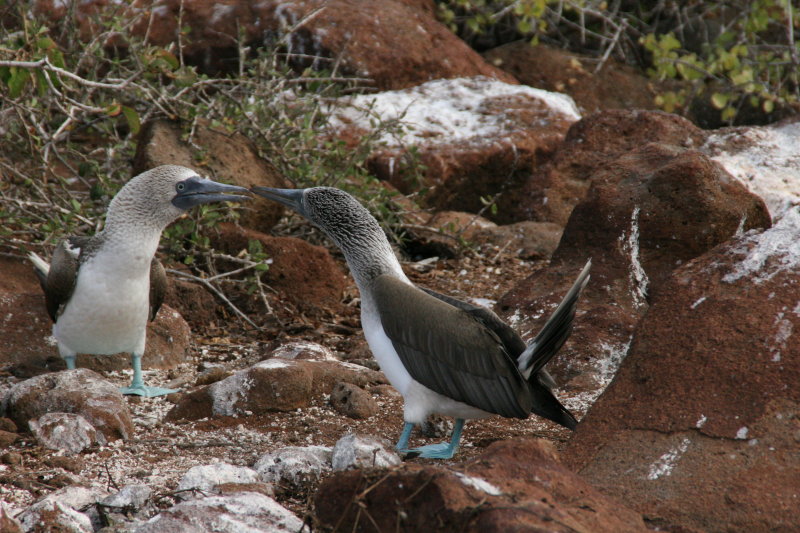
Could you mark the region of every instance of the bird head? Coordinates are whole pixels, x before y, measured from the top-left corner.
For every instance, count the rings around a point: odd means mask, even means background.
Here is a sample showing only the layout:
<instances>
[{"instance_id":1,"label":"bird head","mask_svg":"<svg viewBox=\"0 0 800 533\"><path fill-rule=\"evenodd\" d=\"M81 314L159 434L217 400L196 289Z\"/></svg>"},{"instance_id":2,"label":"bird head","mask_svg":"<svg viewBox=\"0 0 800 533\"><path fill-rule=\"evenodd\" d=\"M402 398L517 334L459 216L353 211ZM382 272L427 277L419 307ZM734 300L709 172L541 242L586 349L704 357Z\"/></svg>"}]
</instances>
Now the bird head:
<instances>
[{"instance_id":1,"label":"bird head","mask_svg":"<svg viewBox=\"0 0 800 533\"><path fill-rule=\"evenodd\" d=\"M129 220L137 218L163 228L190 208L202 204L227 201L242 201L249 198L240 194L250 192L247 188L219 183L211 180L202 178L194 171L185 167L173 165L163 165L139 174L128 182L113 199L109 208L108 218L119 215L124 216Z\"/></svg>"}]
</instances>

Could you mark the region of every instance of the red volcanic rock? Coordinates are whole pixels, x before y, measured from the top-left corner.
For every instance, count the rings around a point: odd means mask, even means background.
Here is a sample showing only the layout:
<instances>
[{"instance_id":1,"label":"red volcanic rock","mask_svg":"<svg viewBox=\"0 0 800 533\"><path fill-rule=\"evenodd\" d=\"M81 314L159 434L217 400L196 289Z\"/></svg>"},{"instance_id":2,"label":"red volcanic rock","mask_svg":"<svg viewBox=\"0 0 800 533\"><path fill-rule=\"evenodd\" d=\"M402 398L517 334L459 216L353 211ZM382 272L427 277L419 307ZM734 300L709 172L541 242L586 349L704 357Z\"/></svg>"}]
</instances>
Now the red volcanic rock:
<instances>
[{"instance_id":1,"label":"red volcanic rock","mask_svg":"<svg viewBox=\"0 0 800 533\"><path fill-rule=\"evenodd\" d=\"M698 148L703 144L706 134L687 120L676 115L653 111L611 110L587 116L570 127L563 142L545 165L535 167L515 196L515 203L508 207L510 217L516 220L538 220L566 224L572 210L585 196L593 180L596 169L608 164L620 156L649 143L659 143L684 148Z\"/></svg>"},{"instance_id":2,"label":"red volcanic rock","mask_svg":"<svg viewBox=\"0 0 800 533\"><path fill-rule=\"evenodd\" d=\"M202 123L196 128L193 143L203 149L202 158L199 150L181 138L182 132L178 125L166 120L158 120L145 123L138 137L136 154L134 158L133 173L137 174L158 166L168 164L179 165L194 169L203 176L245 187L260 186L283 188L288 186L286 181L268 161L260 157L255 146L250 140L239 134L230 135L226 132L216 130ZM257 195L242 205L239 224L263 232L270 231L285 211L279 205ZM203 166L198 165L199 160L203 160Z\"/></svg>"},{"instance_id":3,"label":"red volcanic rock","mask_svg":"<svg viewBox=\"0 0 800 533\"><path fill-rule=\"evenodd\" d=\"M763 201L750 193L718 165L699 152L661 144L646 144L608 161L594 171L586 198L573 210L550 266L529 276L501 298L497 305L499 312L513 322L527 340L535 335L563 296L586 261L592 259L591 277L579 304L573 335L548 368L575 399L586 393L580 401L590 403L611 379L617 366L627 351L635 326L647 309L649 293L658 290L673 269L733 237L744 229L769 227L770 219ZM574 405L580 412L588 407L586 403Z\"/></svg>"},{"instance_id":4,"label":"red volcanic rock","mask_svg":"<svg viewBox=\"0 0 800 533\"><path fill-rule=\"evenodd\" d=\"M179 402L168 414L169 420L196 419L214 416L236 416L274 411L289 411L308 406L313 398L323 394L330 394L337 383L343 382L360 386L377 383L386 383L382 374L360 366L336 361L291 360L282 358L268 359L219 381L183 396Z\"/></svg>"},{"instance_id":5,"label":"red volcanic rock","mask_svg":"<svg viewBox=\"0 0 800 533\"><path fill-rule=\"evenodd\" d=\"M794 331L800 324L797 304L800 294L796 273L800 260L797 248L800 220L796 208L765 233L749 232L681 266L652 296L653 303L637 330L630 350L615 379L587 415L565 451L565 462L596 486L648 516L655 526L676 526L705 531L792 531L800 528L797 506L800 489L800 457L797 452L800 429L800 342Z\"/></svg>"},{"instance_id":6,"label":"red volcanic rock","mask_svg":"<svg viewBox=\"0 0 800 533\"><path fill-rule=\"evenodd\" d=\"M393 89L412 86L431 79L483 75L515 83L513 76L492 66L436 19L430 1L375 0L367 3L356 0L300 0L293 2L270 0L256 3L234 0L223 2L164 0L160 1L138 0L129 5L100 0L85 0L73 13L68 11L67 5L53 0L36 0L33 7L34 12L47 15L54 26L64 22L75 25L83 39L89 40L102 30L95 21L119 16L130 23L130 34L148 37L149 43L163 47L181 42L183 60L208 72L234 72L238 70L239 46L258 48L283 44L288 61L300 69L310 66L329 69L336 60L338 71L367 78L379 89ZM107 45L125 48L123 35L115 35ZM192 30L178 40L179 24Z\"/></svg>"},{"instance_id":7,"label":"red volcanic rock","mask_svg":"<svg viewBox=\"0 0 800 533\"><path fill-rule=\"evenodd\" d=\"M599 72L595 72L598 60L540 44L532 47L528 41L515 41L487 51L483 55L489 63L513 75L523 84L546 90L564 93L572 97L582 113L588 114L610 109L643 109L656 110L655 98L658 90L655 82L634 68L609 59Z\"/></svg>"},{"instance_id":8,"label":"red volcanic rock","mask_svg":"<svg viewBox=\"0 0 800 533\"><path fill-rule=\"evenodd\" d=\"M106 381L93 371L81 368L69 370L41 375L21 382L12 387L7 398L6 415L14 421L18 427L28 427L28 420L39 418L46 413L72 413L80 415L105 436L106 440L128 439L133 433L133 427L127 403L117 387Z\"/></svg>"},{"instance_id":9,"label":"red volcanic rock","mask_svg":"<svg viewBox=\"0 0 800 533\"><path fill-rule=\"evenodd\" d=\"M265 254L272 260L267 271L262 274L262 280L279 293L279 298L304 311L319 312L323 310L335 310L339 309L346 282L346 278L341 268L325 248L313 245L301 239L290 237L275 237L228 223L223 223L218 227L219 233L212 240L215 248L234 256L242 250L247 250L250 239L259 241Z\"/></svg>"},{"instance_id":10,"label":"red volcanic rock","mask_svg":"<svg viewBox=\"0 0 800 533\"><path fill-rule=\"evenodd\" d=\"M473 461L453 468L432 465L406 464L387 470L354 470L336 473L324 480L315 497L316 521L325 528L337 526L348 531L457 531L472 532L497 531L544 531L641 532L646 530L641 516L617 501L603 495L559 463L550 444L537 439L517 439L494 443L485 453Z\"/></svg>"},{"instance_id":11,"label":"red volcanic rock","mask_svg":"<svg viewBox=\"0 0 800 533\"><path fill-rule=\"evenodd\" d=\"M380 140L386 147L375 151L367 162L370 172L405 193L426 191L421 200L438 210L451 210L475 213L485 209L484 198L494 198L498 205L497 213L488 216L501 223L518 221L510 216L517 211L517 190L536 167L543 165L561 143L568 128L579 116L573 102L566 96L480 77L451 80L436 80L409 89L340 99L329 110L331 124L337 135L345 139L356 138L373 130L376 119L385 123L395 122L401 125L401 132L383 133ZM416 173L419 163L424 170L418 183Z\"/></svg>"}]
</instances>

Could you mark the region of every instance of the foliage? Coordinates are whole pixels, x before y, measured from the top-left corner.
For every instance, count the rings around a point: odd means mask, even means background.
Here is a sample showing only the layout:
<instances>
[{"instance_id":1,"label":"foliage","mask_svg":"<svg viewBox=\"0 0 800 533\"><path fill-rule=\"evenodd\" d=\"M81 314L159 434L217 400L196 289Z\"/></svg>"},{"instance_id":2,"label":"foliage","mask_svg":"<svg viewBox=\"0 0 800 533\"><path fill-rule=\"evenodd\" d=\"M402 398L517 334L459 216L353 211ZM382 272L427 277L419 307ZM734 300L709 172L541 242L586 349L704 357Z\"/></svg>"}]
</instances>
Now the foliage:
<instances>
[{"instance_id":1,"label":"foliage","mask_svg":"<svg viewBox=\"0 0 800 533\"><path fill-rule=\"evenodd\" d=\"M113 17L91 42L81 42L73 25L66 25L57 36L40 21L22 13L18 31L0 31L0 135L4 140L4 153L0 160L0 171L12 178L0 184L0 253L20 257L33 247L50 248L66 234L90 234L100 229L106 205L129 177L138 129L147 121L162 116L184 125L185 141L194 145L194 134L201 123L252 139L263 156L297 186L338 185L369 201L378 215L390 222L393 215L388 196L368 175L363 166L374 138L368 137L352 147L325 134L327 121L323 108L328 101L355 87L359 81L345 78L332 71L291 72L277 47L254 54L240 45L239 68L235 75L214 78L185 63L182 56L131 36L132 21ZM248 292L261 291L267 306L260 277L271 261L255 243L234 259L212 249L209 230L222 220L236 220L238 206L202 206L175 223L164 232L163 251L174 260L189 265L196 278L246 284ZM219 264L238 263L248 279L238 280L221 272ZM111 36L127 35L124 45L109 46ZM204 155L200 150L197 165L204 166Z\"/></svg>"},{"instance_id":2,"label":"foliage","mask_svg":"<svg viewBox=\"0 0 800 533\"><path fill-rule=\"evenodd\" d=\"M719 113L721 120L730 124L747 120L746 106L757 108L768 115L778 108L800 105L800 45L794 35L800 31L800 8L790 0L719 0L711 2L608 2L604 0L438 0L439 17L476 48L481 49L523 38L535 43L544 42L598 57L598 67L611 57L639 66L655 79L678 81L677 88L663 90L655 102L666 111L687 113L696 101L708 101Z\"/></svg>"}]
</instances>

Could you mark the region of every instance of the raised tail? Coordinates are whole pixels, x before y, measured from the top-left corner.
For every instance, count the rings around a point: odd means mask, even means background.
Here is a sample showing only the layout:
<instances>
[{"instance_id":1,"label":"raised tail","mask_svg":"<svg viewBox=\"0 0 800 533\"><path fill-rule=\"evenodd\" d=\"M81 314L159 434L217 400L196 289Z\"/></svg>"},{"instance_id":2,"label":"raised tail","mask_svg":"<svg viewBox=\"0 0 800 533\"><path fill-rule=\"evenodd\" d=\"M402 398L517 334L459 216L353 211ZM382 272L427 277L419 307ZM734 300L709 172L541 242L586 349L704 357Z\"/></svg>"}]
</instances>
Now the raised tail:
<instances>
[{"instance_id":1,"label":"raised tail","mask_svg":"<svg viewBox=\"0 0 800 533\"><path fill-rule=\"evenodd\" d=\"M50 267L49 263L48 263L34 252L29 252L28 258L33 265L35 274L36 274L43 288L44 288L46 283L47 277L49 273Z\"/></svg>"},{"instance_id":2,"label":"raised tail","mask_svg":"<svg viewBox=\"0 0 800 533\"><path fill-rule=\"evenodd\" d=\"M591 263L591 258L586 264L574 283L561 302L538 334L517 359L518 367L523 375L527 379L539 372L553 357L571 334L578 299L581 292L588 282Z\"/></svg>"}]
</instances>

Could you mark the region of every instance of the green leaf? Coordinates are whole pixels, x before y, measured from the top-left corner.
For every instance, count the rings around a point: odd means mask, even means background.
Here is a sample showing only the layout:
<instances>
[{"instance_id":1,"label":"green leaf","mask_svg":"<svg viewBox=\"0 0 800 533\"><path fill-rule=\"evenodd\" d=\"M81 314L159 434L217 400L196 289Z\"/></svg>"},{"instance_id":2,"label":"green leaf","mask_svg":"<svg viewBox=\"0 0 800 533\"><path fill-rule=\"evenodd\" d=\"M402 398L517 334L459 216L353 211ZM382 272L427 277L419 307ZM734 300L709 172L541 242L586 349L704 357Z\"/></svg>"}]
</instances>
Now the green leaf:
<instances>
[{"instance_id":1,"label":"green leaf","mask_svg":"<svg viewBox=\"0 0 800 533\"><path fill-rule=\"evenodd\" d=\"M138 113L133 108L126 106L122 106L121 111L125 118L130 129L132 134L137 134L140 129L140 121Z\"/></svg>"},{"instance_id":2,"label":"green leaf","mask_svg":"<svg viewBox=\"0 0 800 533\"><path fill-rule=\"evenodd\" d=\"M713 106L717 109L723 109L728 104L731 95L729 94L714 92L711 97L711 102Z\"/></svg>"},{"instance_id":3,"label":"green leaf","mask_svg":"<svg viewBox=\"0 0 800 533\"><path fill-rule=\"evenodd\" d=\"M775 105L773 100L767 99L765 100L764 100L762 104L762 108L765 113L772 113L774 110Z\"/></svg>"},{"instance_id":4,"label":"green leaf","mask_svg":"<svg viewBox=\"0 0 800 533\"><path fill-rule=\"evenodd\" d=\"M15 67L11 67L11 76L7 83L9 90L9 95L12 99L20 96L30 78L30 73L25 69Z\"/></svg>"}]
</instances>

